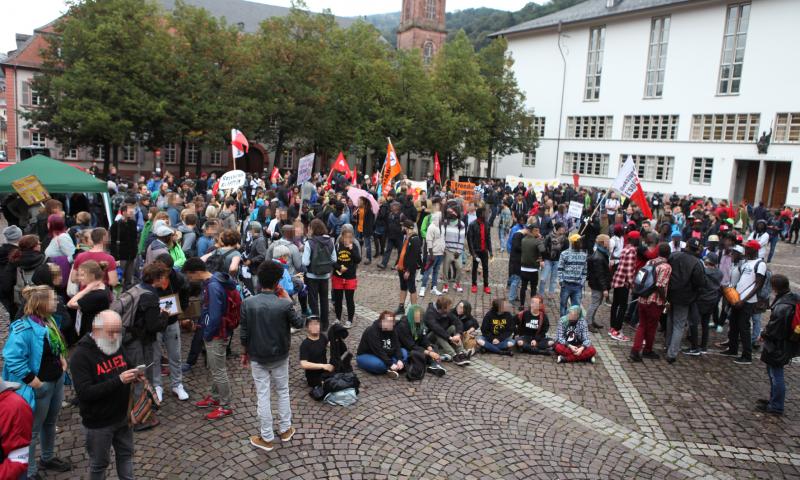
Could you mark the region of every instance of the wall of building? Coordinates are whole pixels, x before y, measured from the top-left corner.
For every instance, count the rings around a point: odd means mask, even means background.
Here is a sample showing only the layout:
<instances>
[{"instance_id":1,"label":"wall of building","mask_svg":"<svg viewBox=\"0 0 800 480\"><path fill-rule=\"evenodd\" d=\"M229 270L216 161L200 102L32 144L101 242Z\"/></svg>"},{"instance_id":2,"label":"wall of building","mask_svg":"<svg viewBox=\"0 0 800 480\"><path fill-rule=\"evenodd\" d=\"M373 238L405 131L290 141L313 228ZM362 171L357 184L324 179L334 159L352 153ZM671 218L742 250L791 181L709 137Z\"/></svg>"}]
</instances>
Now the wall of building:
<instances>
[{"instance_id":1,"label":"wall of building","mask_svg":"<svg viewBox=\"0 0 800 480\"><path fill-rule=\"evenodd\" d=\"M800 144L772 144L767 155L758 155L754 143L690 141L693 114L760 113L760 131L769 130L777 112L800 112L800 96L796 92L797 80L800 76L800 62L792 61L785 49L794 44L796 18L800 18L800 3L793 0L763 0L752 2L740 94L731 96L716 95L727 2L698 2L691 6L627 16L623 19L601 21L564 29L561 44L567 62L560 139L558 131L561 102L563 64L558 45L558 34L555 29L509 37L509 49L515 60L514 70L520 86L527 95L527 103L537 116L545 116L545 132L536 151L536 167L523 167L523 154L507 156L497 166L498 177L510 174L541 178L558 178L571 182L571 173L563 174L564 152L609 153L609 168L607 177L583 177L582 184L608 187L616 175L622 154L646 154L675 156L672 182L644 182L644 189L727 198L734 194L735 159L792 161L787 203L800 206L800 192L792 191L792 185L800 184ZM646 67L652 16L671 15L664 91L661 99L644 99ZM677 141L622 141L624 115L667 115L679 115ZM583 101L590 27L604 24L606 28L600 101ZM614 116L611 139L566 139L567 116ZM692 157L714 157L712 184L707 186L690 184Z\"/></svg>"}]
</instances>

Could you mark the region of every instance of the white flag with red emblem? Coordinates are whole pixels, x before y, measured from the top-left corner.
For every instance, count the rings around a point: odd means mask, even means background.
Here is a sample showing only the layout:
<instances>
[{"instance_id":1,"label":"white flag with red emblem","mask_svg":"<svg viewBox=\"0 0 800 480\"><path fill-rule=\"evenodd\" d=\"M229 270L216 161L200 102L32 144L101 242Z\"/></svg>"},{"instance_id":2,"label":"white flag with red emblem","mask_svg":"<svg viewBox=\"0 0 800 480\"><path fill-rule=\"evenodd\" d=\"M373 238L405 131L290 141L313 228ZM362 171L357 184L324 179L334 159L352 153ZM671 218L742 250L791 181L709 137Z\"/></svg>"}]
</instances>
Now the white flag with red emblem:
<instances>
[{"instance_id":1,"label":"white flag with red emblem","mask_svg":"<svg viewBox=\"0 0 800 480\"><path fill-rule=\"evenodd\" d=\"M249 147L248 141L242 132L236 129L231 129L231 142L233 153L234 158L239 158L243 156L248 151Z\"/></svg>"},{"instance_id":2,"label":"white flag with red emblem","mask_svg":"<svg viewBox=\"0 0 800 480\"><path fill-rule=\"evenodd\" d=\"M616 190L622 195L628 197L639 206L642 212L648 219L652 219L652 213L637 174L635 164L629 155L620 169L619 173L612 186Z\"/></svg>"}]
</instances>

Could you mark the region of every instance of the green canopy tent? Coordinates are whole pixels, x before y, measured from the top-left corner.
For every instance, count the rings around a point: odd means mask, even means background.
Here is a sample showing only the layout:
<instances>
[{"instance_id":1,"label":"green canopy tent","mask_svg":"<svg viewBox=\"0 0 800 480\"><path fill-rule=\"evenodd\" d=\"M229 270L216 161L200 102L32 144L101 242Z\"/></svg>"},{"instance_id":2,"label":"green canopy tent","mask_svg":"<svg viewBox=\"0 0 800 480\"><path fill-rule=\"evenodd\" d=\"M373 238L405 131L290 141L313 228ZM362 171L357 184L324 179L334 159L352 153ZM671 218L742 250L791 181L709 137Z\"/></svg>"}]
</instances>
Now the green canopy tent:
<instances>
[{"instance_id":1,"label":"green canopy tent","mask_svg":"<svg viewBox=\"0 0 800 480\"><path fill-rule=\"evenodd\" d=\"M110 209L110 200L108 194L108 183L98 179L68 164L43 155L36 155L28 159L17 163L0 170L0 193L14 193L12 182L30 175L35 175L49 193L98 193L103 195L106 212L110 226L112 221Z\"/></svg>"}]
</instances>

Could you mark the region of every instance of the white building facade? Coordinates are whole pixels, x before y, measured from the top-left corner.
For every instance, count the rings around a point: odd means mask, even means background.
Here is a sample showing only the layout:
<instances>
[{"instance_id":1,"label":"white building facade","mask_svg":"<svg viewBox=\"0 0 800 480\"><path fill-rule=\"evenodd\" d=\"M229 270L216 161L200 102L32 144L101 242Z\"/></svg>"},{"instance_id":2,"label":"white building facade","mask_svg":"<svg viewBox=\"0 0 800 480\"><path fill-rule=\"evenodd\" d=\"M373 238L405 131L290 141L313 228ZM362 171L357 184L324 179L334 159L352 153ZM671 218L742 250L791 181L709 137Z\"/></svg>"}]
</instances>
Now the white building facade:
<instances>
[{"instance_id":1,"label":"white building facade","mask_svg":"<svg viewBox=\"0 0 800 480\"><path fill-rule=\"evenodd\" d=\"M636 161L645 190L738 200L763 201L767 206L800 205L800 55L796 46L796 24L800 17L800 0L721 1L717 0L589 0L569 8L497 33L506 37L515 63L513 68L541 136L536 152L507 156L499 161L493 176L514 175L571 182L573 173L579 173L581 185L609 187L628 154ZM768 153L759 153L755 142L773 128Z\"/></svg>"}]
</instances>

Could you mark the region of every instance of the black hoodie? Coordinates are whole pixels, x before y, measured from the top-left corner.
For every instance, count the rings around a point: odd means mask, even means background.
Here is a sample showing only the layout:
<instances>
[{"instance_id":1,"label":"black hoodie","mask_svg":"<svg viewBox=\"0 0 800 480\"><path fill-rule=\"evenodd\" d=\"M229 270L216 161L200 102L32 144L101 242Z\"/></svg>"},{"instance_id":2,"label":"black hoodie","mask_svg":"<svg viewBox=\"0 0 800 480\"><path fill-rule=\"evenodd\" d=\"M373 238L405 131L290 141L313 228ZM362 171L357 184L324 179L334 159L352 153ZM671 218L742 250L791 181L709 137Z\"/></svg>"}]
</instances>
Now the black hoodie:
<instances>
[{"instance_id":1,"label":"black hoodie","mask_svg":"<svg viewBox=\"0 0 800 480\"><path fill-rule=\"evenodd\" d=\"M482 335L490 342L496 339L502 341L509 339L513 334L516 326L512 315L508 312L499 313L489 309L484 317L481 327Z\"/></svg>"},{"instance_id":2,"label":"black hoodie","mask_svg":"<svg viewBox=\"0 0 800 480\"><path fill-rule=\"evenodd\" d=\"M391 358L402 359L401 344L394 329L385 332L381 328L380 319L377 319L363 333L357 351L357 355L366 354L371 354L376 356L387 365L392 365Z\"/></svg>"},{"instance_id":3,"label":"black hoodie","mask_svg":"<svg viewBox=\"0 0 800 480\"><path fill-rule=\"evenodd\" d=\"M464 331L460 321L457 319L455 315L451 315L447 312L443 314L436 309L435 305L432 301L428 307L423 320L428 329L429 330L442 339L449 340L450 336L447 330L451 326L455 326L456 334L460 334Z\"/></svg>"},{"instance_id":4,"label":"black hoodie","mask_svg":"<svg viewBox=\"0 0 800 480\"><path fill-rule=\"evenodd\" d=\"M76 391L83 425L88 428L102 428L116 424L124 420L127 414L130 392L130 384L123 384L119 376L123 372L130 369L121 348L113 355L105 355L97 346L94 340L90 335L86 335L78 342L77 346L70 359L70 368L74 387Z\"/></svg>"}]
</instances>

